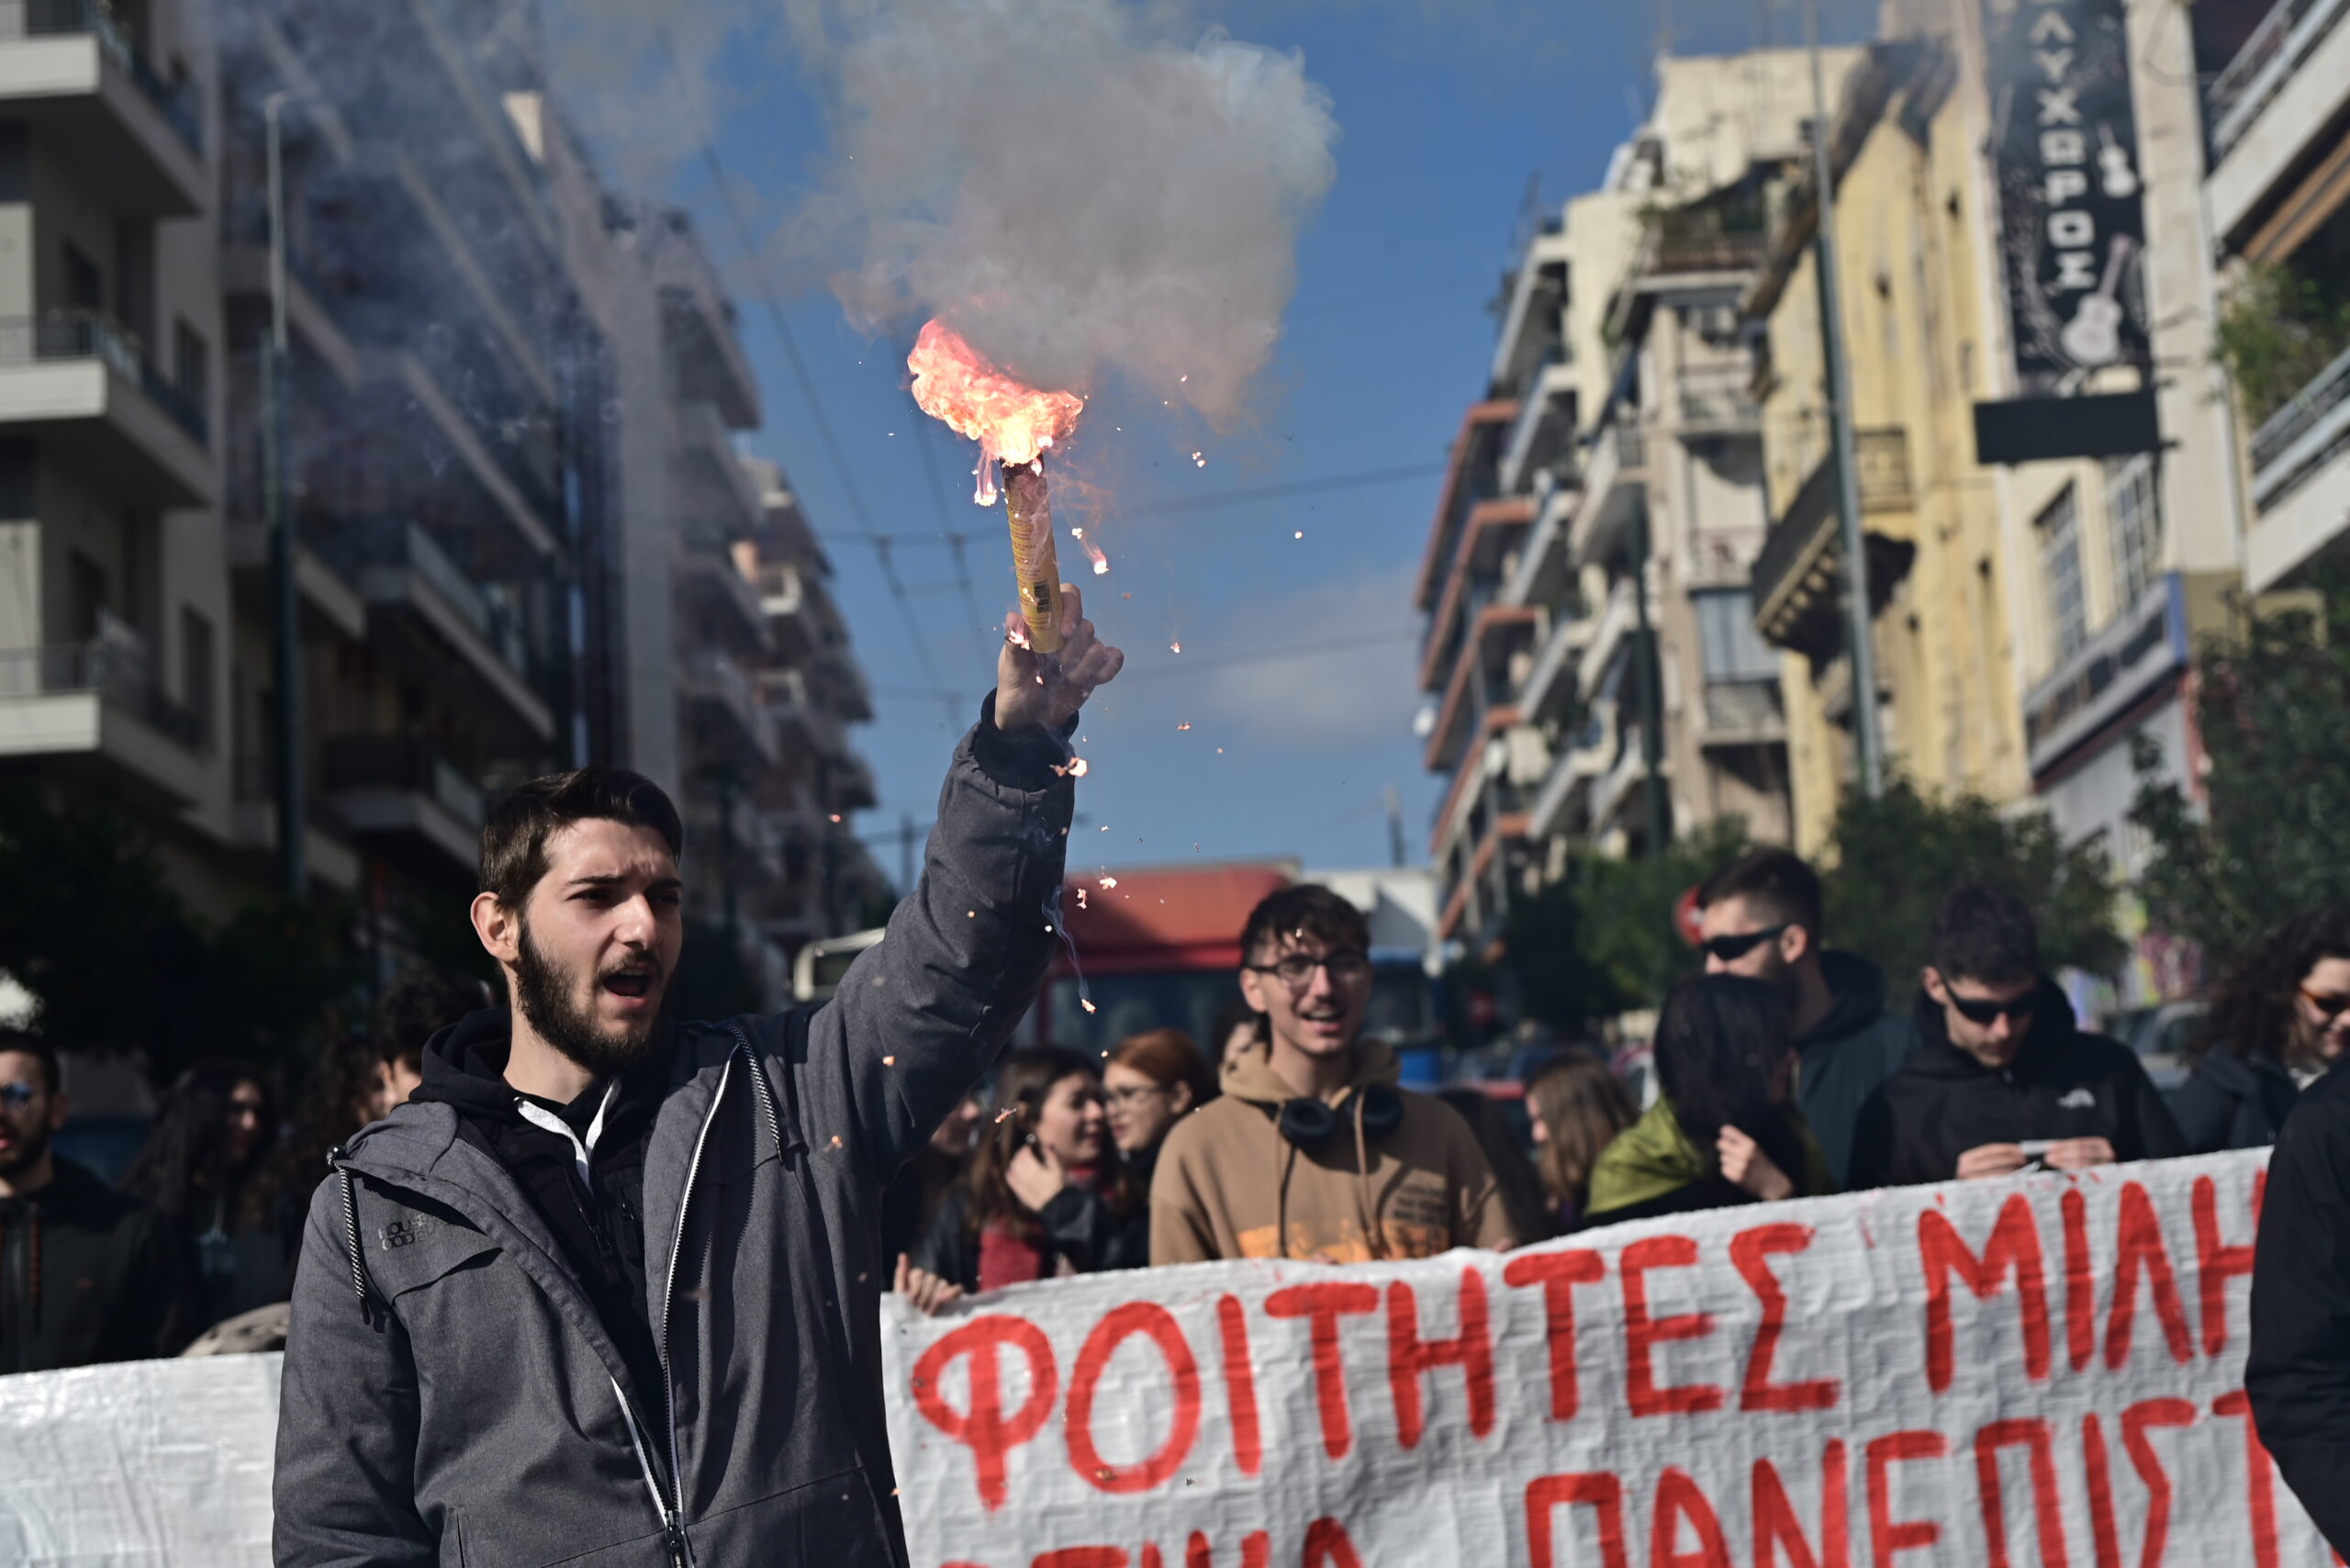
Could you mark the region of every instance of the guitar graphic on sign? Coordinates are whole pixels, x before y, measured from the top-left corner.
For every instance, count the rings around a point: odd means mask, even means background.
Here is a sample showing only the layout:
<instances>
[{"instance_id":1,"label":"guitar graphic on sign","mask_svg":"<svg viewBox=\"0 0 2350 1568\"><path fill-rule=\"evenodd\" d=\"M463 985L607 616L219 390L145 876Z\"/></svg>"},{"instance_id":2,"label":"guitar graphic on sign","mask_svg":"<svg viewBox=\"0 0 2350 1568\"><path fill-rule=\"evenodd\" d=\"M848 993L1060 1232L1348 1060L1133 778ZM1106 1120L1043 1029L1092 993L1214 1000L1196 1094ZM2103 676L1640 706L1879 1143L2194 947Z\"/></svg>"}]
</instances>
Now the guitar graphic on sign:
<instances>
[{"instance_id":1,"label":"guitar graphic on sign","mask_svg":"<svg viewBox=\"0 0 2350 1568\"><path fill-rule=\"evenodd\" d=\"M2121 355L2121 330L2126 318L2123 308L2115 297L2122 270L2134 245L2128 235L2114 236L2109 261L2099 289L2080 298L2074 319L2061 329L2058 339L2065 352L2078 366L2094 369L2112 363Z\"/></svg>"},{"instance_id":2,"label":"guitar graphic on sign","mask_svg":"<svg viewBox=\"0 0 2350 1568\"><path fill-rule=\"evenodd\" d=\"M2118 143L2108 126L2100 122L2098 131L2102 144L2097 156L2100 173L2102 194L2109 199L2125 200L2140 192L2141 183L2128 151Z\"/></svg>"}]
</instances>

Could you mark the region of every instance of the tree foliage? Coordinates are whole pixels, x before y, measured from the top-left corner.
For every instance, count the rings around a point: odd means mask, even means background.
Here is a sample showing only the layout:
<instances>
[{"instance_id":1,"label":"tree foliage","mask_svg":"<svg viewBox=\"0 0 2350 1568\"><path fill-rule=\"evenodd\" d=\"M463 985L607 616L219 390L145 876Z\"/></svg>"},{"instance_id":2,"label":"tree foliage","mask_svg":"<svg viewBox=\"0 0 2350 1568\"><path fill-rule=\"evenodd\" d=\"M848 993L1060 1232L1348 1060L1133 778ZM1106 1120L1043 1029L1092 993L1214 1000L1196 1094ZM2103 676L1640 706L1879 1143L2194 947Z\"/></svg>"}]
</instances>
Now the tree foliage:
<instances>
[{"instance_id":1,"label":"tree foliage","mask_svg":"<svg viewBox=\"0 0 2350 1568\"><path fill-rule=\"evenodd\" d=\"M2249 420L2257 426L2279 410L2350 345L2350 300L2337 286L2295 271L2286 264L2254 266L2233 288L2218 323L2215 350L2239 386Z\"/></svg>"},{"instance_id":2,"label":"tree foliage","mask_svg":"<svg viewBox=\"0 0 2350 1568\"><path fill-rule=\"evenodd\" d=\"M2140 786L2132 814L2153 846L2140 885L2153 924L2198 943L2210 964L2224 965L2243 947L2292 914L2328 903L2350 902L2350 601L2336 590L2323 595L2324 610L2240 616L2228 635L2208 641L2197 653L2194 677L2195 711L2205 759L2201 778L2206 811L2161 769L2159 753L2143 742L2135 753Z\"/></svg>"}]
</instances>

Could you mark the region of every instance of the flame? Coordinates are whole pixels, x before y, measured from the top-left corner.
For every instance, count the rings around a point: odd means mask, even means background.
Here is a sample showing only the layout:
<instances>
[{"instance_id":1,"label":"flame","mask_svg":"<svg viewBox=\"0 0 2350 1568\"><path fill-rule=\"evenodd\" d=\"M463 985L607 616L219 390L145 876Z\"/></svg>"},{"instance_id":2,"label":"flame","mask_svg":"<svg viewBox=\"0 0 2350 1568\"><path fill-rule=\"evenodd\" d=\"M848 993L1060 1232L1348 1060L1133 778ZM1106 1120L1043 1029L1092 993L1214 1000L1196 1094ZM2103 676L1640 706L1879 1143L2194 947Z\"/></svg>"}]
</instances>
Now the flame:
<instances>
[{"instance_id":1,"label":"flame","mask_svg":"<svg viewBox=\"0 0 2350 1568\"><path fill-rule=\"evenodd\" d=\"M939 319L925 323L908 359L915 401L924 412L943 421L960 435L980 442L975 500L982 506L996 499L995 464L1024 465L1035 462L1043 452L1071 431L1085 405L1075 393L1033 389L998 370Z\"/></svg>"}]
</instances>

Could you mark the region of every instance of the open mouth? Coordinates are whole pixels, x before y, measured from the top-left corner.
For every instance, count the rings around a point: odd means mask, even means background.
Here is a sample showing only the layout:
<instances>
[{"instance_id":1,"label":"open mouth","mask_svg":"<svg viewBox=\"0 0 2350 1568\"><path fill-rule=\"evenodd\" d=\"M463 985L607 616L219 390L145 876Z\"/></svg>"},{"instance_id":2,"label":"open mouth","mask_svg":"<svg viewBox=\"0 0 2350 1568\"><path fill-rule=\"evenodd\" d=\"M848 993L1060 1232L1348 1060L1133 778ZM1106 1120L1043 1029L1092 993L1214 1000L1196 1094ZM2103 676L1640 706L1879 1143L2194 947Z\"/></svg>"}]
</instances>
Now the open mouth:
<instances>
[{"instance_id":1,"label":"open mouth","mask_svg":"<svg viewBox=\"0 0 2350 1568\"><path fill-rule=\"evenodd\" d=\"M639 1001L649 997L654 989L655 977L653 969L638 967L606 973L601 980L602 988L607 994L625 1000Z\"/></svg>"}]
</instances>

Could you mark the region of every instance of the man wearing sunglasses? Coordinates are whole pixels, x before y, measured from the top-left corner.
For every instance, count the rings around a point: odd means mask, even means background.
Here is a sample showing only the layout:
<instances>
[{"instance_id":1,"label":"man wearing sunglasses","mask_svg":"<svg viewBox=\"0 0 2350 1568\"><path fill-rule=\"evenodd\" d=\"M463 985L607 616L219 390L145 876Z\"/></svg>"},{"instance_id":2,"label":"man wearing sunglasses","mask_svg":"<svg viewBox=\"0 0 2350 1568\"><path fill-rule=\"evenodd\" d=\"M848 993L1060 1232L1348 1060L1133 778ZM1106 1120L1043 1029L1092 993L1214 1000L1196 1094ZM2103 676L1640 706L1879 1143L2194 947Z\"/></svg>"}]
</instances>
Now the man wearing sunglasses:
<instances>
[{"instance_id":1,"label":"man wearing sunglasses","mask_svg":"<svg viewBox=\"0 0 2350 1568\"><path fill-rule=\"evenodd\" d=\"M0 1374L174 1354L187 1336L178 1328L183 1294L177 1250L159 1237L157 1215L147 1204L113 1190L90 1170L56 1154L51 1140L69 1114L54 1049L42 1040L13 1030L0 1030Z\"/></svg>"},{"instance_id":2,"label":"man wearing sunglasses","mask_svg":"<svg viewBox=\"0 0 2350 1568\"><path fill-rule=\"evenodd\" d=\"M1857 955L1827 949L1819 879L1807 862L1782 847L1757 848L1718 871L1699 890L1701 946L1707 971L1762 980L1778 986L1786 1003L1797 1058L1796 1103L1827 1157L1831 1175L1841 1186L1847 1181L1853 1131L1866 1096L1907 1060L1919 1040L1908 1019L1887 1015L1886 980L1878 967Z\"/></svg>"},{"instance_id":3,"label":"man wearing sunglasses","mask_svg":"<svg viewBox=\"0 0 2350 1568\"><path fill-rule=\"evenodd\" d=\"M2078 1029L2067 997L2042 970L2036 924L2025 901L2003 890L1971 884L1952 891L1937 915L1915 1015L1924 1043L1903 1069L1881 1084L1863 1110L1855 1141L1851 1188L2005 1177L2038 1164L2064 1170L2185 1154L2185 1140L2133 1052L2116 1041Z\"/></svg>"},{"instance_id":4,"label":"man wearing sunglasses","mask_svg":"<svg viewBox=\"0 0 2350 1568\"><path fill-rule=\"evenodd\" d=\"M1240 990L1259 1020L1255 1037L1228 1055L1222 1067L1221 1095L1176 1123L1161 1147L1151 1192L1151 1261L1154 1265L1246 1257L1345 1262L1432 1256L1456 1247L1507 1248L1514 1240L1488 1162L1468 1124L1442 1102L1398 1088L1399 1062L1388 1045L1361 1038L1372 990L1369 924L1356 906L1325 887L1300 884L1270 894L1252 913L1242 933Z\"/></svg>"}]
</instances>

